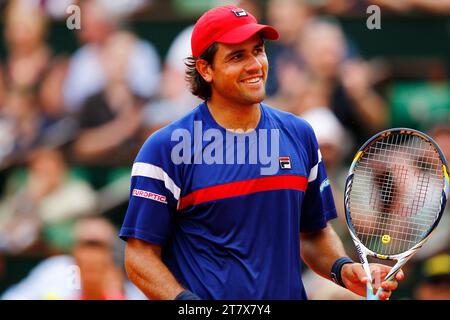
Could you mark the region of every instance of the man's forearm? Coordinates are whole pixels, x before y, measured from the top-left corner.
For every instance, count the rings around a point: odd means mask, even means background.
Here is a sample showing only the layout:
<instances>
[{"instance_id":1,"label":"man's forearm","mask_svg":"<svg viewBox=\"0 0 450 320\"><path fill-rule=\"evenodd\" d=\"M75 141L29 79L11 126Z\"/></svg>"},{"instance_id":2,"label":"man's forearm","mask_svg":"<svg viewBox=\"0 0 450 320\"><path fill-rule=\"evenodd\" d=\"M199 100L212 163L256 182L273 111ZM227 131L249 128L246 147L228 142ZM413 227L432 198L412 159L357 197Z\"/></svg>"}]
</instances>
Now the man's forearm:
<instances>
[{"instance_id":1,"label":"man's forearm","mask_svg":"<svg viewBox=\"0 0 450 320\"><path fill-rule=\"evenodd\" d=\"M301 256L303 260L308 266L312 270L323 277L331 280L331 269L335 261L339 258L346 255L342 242L331 226L329 224L326 228L314 233L302 233L300 241L301 247Z\"/></svg>"},{"instance_id":2,"label":"man's forearm","mask_svg":"<svg viewBox=\"0 0 450 320\"><path fill-rule=\"evenodd\" d=\"M136 239L129 239L125 251L125 264L127 273L131 281L150 299L172 300L181 292L185 290L178 282L170 271L161 260L160 255L160 250L157 246L153 246Z\"/></svg>"}]
</instances>

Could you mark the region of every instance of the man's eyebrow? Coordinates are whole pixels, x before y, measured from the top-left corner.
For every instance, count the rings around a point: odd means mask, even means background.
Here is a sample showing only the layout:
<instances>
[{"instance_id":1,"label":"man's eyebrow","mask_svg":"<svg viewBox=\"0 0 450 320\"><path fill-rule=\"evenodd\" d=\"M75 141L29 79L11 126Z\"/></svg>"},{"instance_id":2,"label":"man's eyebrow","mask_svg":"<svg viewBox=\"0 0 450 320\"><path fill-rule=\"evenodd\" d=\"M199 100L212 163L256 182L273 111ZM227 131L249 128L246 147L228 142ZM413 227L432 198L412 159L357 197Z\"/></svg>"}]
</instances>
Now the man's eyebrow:
<instances>
[{"instance_id":1,"label":"man's eyebrow","mask_svg":"<svg viewBox=\"0 0 450 320\"><path fill-rule=\"evenodd\" d=\"M236 54L245 52L245 49L239 49L234 51L233 51L227 54L226 54L225 58L228 58ZM259 48L264 46L264 41L261 41L261 42L255 45L254 48L254 49Z\"/></svg>"},{"instance_id":2,"label":"man's eyebrow","mask_svg":"<svg viewBox=\"0 0 450 320\"><path fill-rule=\"evenodd\" d=\"M233 51L227 54L226 54L225 58L228 58L236 54L245 52L245 50L243 49L240 49Z\"/></svg>"}]
</instances>

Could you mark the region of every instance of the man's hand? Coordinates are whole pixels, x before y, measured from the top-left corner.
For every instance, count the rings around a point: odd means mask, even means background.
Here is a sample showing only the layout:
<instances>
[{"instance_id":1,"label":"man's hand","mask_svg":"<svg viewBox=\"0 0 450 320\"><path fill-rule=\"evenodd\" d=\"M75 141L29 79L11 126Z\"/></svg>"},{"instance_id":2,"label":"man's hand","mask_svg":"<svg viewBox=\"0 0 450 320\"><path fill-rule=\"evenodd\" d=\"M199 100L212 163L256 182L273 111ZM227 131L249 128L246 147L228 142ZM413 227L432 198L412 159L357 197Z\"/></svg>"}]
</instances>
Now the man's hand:
<instances>
[{"instance_id":1,"label":"man's hand","mask_svg":"<svg viewBox=\"0 0 450 320\"><path fill-rule=\"evenodd\" d=\"M353 263L351 264L346 264L342 267L341 274L342 279L347 289L361 296L366 296L366 284L369 280L363 268L362 264L358 263ZM391 267L380 264L370 264L371 274L376 284L378 279L384 291L379 294L380 300L387 300L391 295L393 290L395 290L398 286L398 281L404 280L404 274L402 270L397 273L394 279L388 282L381 282L391 269ZM374 285L374 289L378 289L379 286Z\"/></svg>"}]
</instances>

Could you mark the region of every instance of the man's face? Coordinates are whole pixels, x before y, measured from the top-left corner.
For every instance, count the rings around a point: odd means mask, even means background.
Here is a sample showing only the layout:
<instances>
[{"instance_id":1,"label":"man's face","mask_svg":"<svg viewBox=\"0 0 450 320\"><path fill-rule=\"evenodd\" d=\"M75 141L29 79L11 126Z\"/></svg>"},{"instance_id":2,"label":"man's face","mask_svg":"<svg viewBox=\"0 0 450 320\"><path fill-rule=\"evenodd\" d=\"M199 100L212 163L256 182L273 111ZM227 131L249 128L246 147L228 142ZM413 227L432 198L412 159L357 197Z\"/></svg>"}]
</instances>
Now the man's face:
<instances>
[{"instance_id":1,"label":"man's face","mask_svg":"<svg viewBox=\"0 0 450 320\"><path fill-rule=\"evenodd\" d=\"M241 44L225 44L219 43L218 48L213 61L213 65L208 67L208 79L211 84L212 92L211 100L219 102L224 101L238 105L252 105L262 102L265 96L265 85L267 77L268 64L263 41L259 35L255 35Z\"/></svg>"},{"instance_id":2,"label":"man's face","mask_svg":"<svg viewBox=\"0 0 450 320\"><path fill-rule=\"evenodd\" d=\"M74 256L77 263L80 269L81 280L83 285L90 288L93 286L97 286L101 285L103 277L105 271L112 263L112 258L111 253L106 246L82 244L78 244L75 248L74 252Z\"/></svg>"}]
</instances>

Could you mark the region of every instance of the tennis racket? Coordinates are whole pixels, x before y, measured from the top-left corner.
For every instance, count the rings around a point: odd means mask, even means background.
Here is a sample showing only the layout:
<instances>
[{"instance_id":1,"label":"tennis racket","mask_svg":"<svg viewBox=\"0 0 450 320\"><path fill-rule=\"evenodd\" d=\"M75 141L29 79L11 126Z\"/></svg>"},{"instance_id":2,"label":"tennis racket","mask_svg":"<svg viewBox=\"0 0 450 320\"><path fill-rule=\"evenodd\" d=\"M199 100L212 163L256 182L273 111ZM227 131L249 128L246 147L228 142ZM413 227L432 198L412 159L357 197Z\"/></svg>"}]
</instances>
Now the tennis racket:
<instances>
[{"instance_id":1,"label":"tennis racket","mask_svg":"<svg viewBox=\"0 0 450 320\"><path fill-rule=\"evenodd\" d=\"M449 178L446 160L438 146L430 137L416 130L405 128L394 128L379 133L368 140L358 151L350 167L345 187L344 201L347 225L364 269L368 277L367 288L367 300L379 300L379 295L382 291L381 286L374 294L372 277L367 257L371 256L383 260L395 260L396 262L383 281L391 281L401 267L419 250L437 226L444 210L449 190Z\"/></svg>"}]
</instances>

